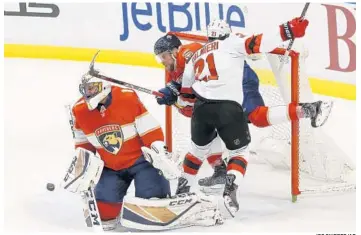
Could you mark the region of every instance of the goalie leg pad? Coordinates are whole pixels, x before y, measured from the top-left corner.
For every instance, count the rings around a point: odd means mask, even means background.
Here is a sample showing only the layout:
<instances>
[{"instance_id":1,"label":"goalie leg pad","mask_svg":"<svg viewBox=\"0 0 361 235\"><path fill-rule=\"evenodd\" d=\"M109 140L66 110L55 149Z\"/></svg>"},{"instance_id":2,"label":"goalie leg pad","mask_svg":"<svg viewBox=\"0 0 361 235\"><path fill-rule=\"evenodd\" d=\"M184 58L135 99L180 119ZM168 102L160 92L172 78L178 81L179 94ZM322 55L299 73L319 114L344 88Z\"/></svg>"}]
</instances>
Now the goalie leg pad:
<instances>
[{"instance_id":1,"label":"goalie leg pad","mask_svg":"<svg viewBox=\"0 0 361 235\"><path fill-rule=\"evenodd\" d=\"M201 226L210 226L222 223L222 218L219 211L217 202L213 197L192 193L178 194L174 197L165 199L144 199L128 196L125 197L121 216L121 224L125 227L133 229L137 229L150 231L174 229L184 227L196 225Z\"/></svg>"}]
</instances>

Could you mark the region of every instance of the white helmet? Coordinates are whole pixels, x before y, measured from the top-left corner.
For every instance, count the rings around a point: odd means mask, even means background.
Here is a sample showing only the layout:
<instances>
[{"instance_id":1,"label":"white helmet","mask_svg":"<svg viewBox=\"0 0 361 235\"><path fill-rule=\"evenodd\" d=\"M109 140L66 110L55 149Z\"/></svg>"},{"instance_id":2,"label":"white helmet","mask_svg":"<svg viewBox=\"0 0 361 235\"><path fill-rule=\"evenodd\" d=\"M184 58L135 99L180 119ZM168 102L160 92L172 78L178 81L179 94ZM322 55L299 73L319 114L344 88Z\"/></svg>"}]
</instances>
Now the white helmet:
<instances>
[{"instance_id":1,"label":"white helmet","mask_svg":"<svg viewBox=\"0 0 361 235\"><path fill-rule=\"evenodd\" d=\"M229 25L226 21L218 19L214 19L216 20L212 20L207 27L207 35L208 39L218 39L220 38L229 36L231 32L231 29Z\"/></svg>"},{"instance_id":2,"label":"white helmet","mask_svg":"<svg viewBox=\"0 0 361 235\"><path fill-rule=\"evenodd\" d=\"M105 81L95 77L87 73L87 74L83 75L79 86L79 90L80 92L83 96L87 105L89 110L94 110L102 100L108 96L111 91L111 84Z\"/></svg>"}]
</instances>

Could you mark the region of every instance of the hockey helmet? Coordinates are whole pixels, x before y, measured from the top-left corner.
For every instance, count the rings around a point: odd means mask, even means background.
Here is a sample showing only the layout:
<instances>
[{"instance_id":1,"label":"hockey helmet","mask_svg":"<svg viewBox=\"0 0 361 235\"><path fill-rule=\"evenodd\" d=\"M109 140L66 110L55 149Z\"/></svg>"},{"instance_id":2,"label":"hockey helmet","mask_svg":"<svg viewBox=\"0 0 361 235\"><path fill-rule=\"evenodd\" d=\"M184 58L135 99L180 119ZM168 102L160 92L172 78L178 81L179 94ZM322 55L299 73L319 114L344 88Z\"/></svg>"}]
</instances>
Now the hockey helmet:
<instances>
[{"instance_id":1,"label":"hockey helmet","mask_svg":"<svg viewBox=\"0 0 361 235\"><path fill-rule=\"evenodd\" d=\"M111 85L110 83L95 77L88 73L84 75L83 75L79 86L79 90L81 94L82 94L87 105L89 110L94 110L102 100L108 96L111 91Z\"/></svg>"},{"instance_id":2,"label":"hockey helmet","mask_svg":"<svg viewBox=\"0 0 361 235\"><path fill-rule=\"evenodd\" d=\"M173 49L178 48L182 45L181 42L178 37L174 35L169 34L162 37L157 40L154 46L154 53L156 58L155 58L157 62L163 64L168 71L174 71L176 66L176 57L173 53Z\"/></svg>"},{"instance_id":3,"label":"hockey helmet","mask_svg":"<svg viewBox=\"0 0 361 235\"><path fill-rule=\"evenodd\" d=\"M180 40L177 36L169 34L163 36L156 41L154 47L154 54L157 55L158 55L166 51L172 52L171 51L175 48L179 48L182 44Z\"/></svg>"},{"instance_id":4,"label":"hockey helmet","mask_svg":"<svg viewBox=\"0 0 361 235\"><path fill-rule=\"evenodd\" d=\"M212 20L207 27L207 36L210 41L219 39L222 40L228 37L232 31L229 25L226 21L218 19L214 19L216 20Z\"/></svg>"}]
</instances>

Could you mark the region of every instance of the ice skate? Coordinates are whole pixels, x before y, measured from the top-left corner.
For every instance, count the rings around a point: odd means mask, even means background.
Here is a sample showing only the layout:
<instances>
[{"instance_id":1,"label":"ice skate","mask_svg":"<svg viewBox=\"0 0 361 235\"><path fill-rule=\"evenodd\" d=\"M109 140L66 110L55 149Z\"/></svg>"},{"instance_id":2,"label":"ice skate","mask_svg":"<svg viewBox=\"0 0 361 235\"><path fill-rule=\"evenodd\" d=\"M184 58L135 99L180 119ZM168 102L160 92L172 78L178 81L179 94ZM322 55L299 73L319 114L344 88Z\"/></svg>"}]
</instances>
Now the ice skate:
<instances>
[{"instance_id":1,"label":"ice skate","mask_svg":"<svg viewBox=\"0 0 361 235\"><path fill-rule=\"evenodd\" d=\"M322 126L327 121L328 117L331 112L333 106L333 102L331 101L316 101L318 102L308 103L300 103L301 106L304 113L305 113L305 117L307 117L311 119L311 126L315 128Z\"/></svg>"},{"instance_id":2,"label":"ice skate","mask_svg":"<svg viewBox=\"0 0 361 235\"><path fill-rule=\"evenodd\" d=\"M224 191L223 196L224 200L224 204L226 208L233 218L235 215L239 209L239 205L237 199L237 193L238 185L237 185L234 183L236 176L232 174L227 174L226 178L226 182Z\"/></svg>"},{"instance_id":3,"label":"ice skate","mask_svg":"<svg viewBox=\"0 0 361 235\"><path fill-rule=\"evenodd\" d=\"M187 179L183 177L179 177L178 182L177 191L176 189L176 194L188 193L190 190L190 186L188 185L188 181Z\"/></svg>"},{"instance_id":4,"label":"ice skate","mask_svg":"<svg viewBox=\"0 0 361 235\"><path fill-rule=\"evenodd\" d=\"M214 172L212 176L206 177L199 180L198 183L201 191L207 194L215 194L219 193L223 190L224 186L226 183L226 164L222 159L222 164L214 167Z\"/></svg>"}]
</instances>

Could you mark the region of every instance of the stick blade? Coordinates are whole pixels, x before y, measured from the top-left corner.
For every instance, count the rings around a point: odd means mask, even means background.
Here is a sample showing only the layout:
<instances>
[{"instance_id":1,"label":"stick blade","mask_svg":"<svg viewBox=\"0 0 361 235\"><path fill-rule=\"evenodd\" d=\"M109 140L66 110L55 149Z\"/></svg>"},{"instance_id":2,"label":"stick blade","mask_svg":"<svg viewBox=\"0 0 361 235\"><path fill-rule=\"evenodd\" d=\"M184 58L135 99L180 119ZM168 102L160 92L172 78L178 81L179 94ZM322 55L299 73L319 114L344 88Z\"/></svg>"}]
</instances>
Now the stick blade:
<instances>
[{"instance_id":1,"label":"stick blade","mask_svg":"<svg viewBox=\"0 0 361 235\"><path fill-rule=\"evenodd\" d=\"M101 50L98 50L93 57L91 62L89 66L89 72L91 73L95 73L94 66L95 61L100 51Z\"/></svg>"}]
</instances>

